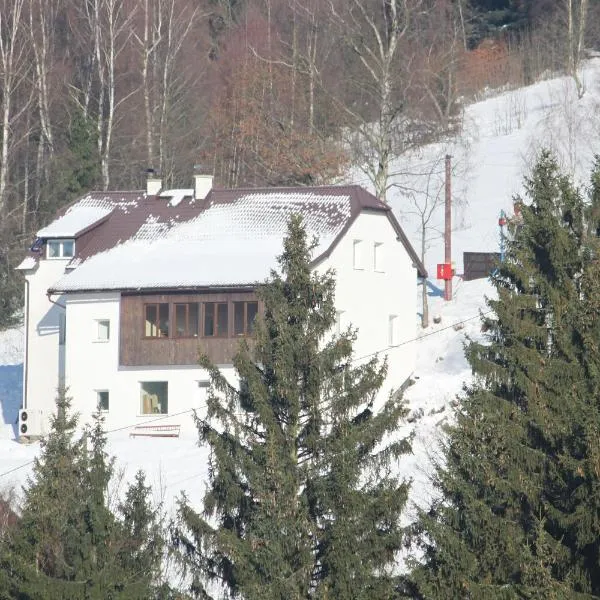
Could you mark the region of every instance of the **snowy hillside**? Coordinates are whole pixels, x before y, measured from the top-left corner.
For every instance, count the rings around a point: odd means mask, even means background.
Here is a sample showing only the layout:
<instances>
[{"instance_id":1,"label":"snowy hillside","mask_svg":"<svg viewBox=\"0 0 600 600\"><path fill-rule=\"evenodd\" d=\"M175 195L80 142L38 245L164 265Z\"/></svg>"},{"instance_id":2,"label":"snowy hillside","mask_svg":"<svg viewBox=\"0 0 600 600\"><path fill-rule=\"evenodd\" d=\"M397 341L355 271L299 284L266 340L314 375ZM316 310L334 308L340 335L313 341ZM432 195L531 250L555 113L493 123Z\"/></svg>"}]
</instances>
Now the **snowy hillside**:
<instances>
[{"instance_id":1,"label":"snowy hillside","mask_svg":"<svg viewBox=\"0 0 600 600\"><path fill-rule=\"evenodd\" d=\"M587 62L582 74L586 89L584 97L578 101L573 80L565 77L544 81L528 87L511 90L466 107L462 135L446 144L434 144L395 163L392 168L394 186L387 196L407 235L417 251L421 249L420 218L427 196L430 203L438 198L438 206L434 211L427 232L426 268L435 275L435 265L444 259L443 228L443 193L444 155L452 155L453 172L452 185L454 209L453 214L453 256L458 274L463 272L463 251L499 251L498 217L502 208L510 215L513 210L512 197L522 191L523 178L530 170L540 150L545 147L555 153L563 169L574 176L579 183L586 184L595 153L600 153L600 57ZM369 182L357 175L355 181L368 188Z\"/></svg>"},{"instance_id":2,"label":"snowy hillside","mask_svg":"<svg viewBox=\"0 0 600 600\"><path fill-rule=\"evenodd\" d=\"M395 211L416 249L420 249L419 210L426 198L443 200L443 157L447 152L453 156L454 225L453 252L458 273L462 273L462 251L498 251L498 218L501 208L512 213L512 196L522 190L522 178L529 170L540 147L548 147L556 151L564 167L582 181L587 177L594 153L600 151L600 59L594 59L587 64L583 75L587 90L583 100L577 100L572 82L563 77L492 97L466 108L462 136L446 145L436 144L394 165L396 187L391 191L390 198ZM441 322L420 332L415 383L405 393L411 413L403 432L415 431L414 453L399 463L400 471L413 479L412 500L422 506L427 504L432 492L428 477L440 434L440 425L451 417L451 404L471 375L462 350L466 337L479 338L480 334L479 310L485 310L485 296L493 293L488 281L463 282L455 277L453 301L445 304L433 278L429 294L431 315L441 315ZM183 427L181 439L130 439L126 428L109 434L109 451L117 457L117 466L130 479L139 467L146 471L158 498L163 498L169 507L183 489L194 502L201 500L206 474L206 451L197 447L193 429ZM15 443L15 422L21 400L22 354L23 338L21 329L0 334L0 487L18 486L26 480L33 459L39 450L38 443L28 446ZM443 257L443 204L438 204L428 225L426 265L432 274ZM357 177L356 181L366 186L367 182Z\"/></svg>"}]
</instances>

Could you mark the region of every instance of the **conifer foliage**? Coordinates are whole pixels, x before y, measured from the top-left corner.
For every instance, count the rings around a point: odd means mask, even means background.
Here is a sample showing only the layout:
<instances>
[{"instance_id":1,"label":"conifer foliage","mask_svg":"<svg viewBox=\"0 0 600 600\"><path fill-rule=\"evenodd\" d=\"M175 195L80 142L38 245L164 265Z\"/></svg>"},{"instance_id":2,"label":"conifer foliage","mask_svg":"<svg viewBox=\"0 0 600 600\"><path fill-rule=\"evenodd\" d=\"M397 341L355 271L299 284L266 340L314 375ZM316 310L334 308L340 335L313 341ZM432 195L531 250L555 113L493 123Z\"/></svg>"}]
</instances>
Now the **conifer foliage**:
<instances>
[{"instance_id":1,"label":"conifer foliage","mask_svg":"<svg viewBox=\"0 0 600 600\"><path fill-rule=\"evenodd\" d=\"M151 504L142 473L127 491L126 500L117 512L112 511L107 498L109 483L113 474L113 461L106 453L106 440L100 413L95 416L94 426L79 437L75 434L77 419L70 411L70 400L62 389L57 400L57 411L52 420L50 433L44 442L41 454L35 461L33 474L24 490L24 500L19 521L0 557L1 581L9 582L9 589L0 591L0 599L43 600L61 598L66 600L145 599L157 597L158 584L163 547L159 513Z\"/></svg>"},{"instance_id":2,"label":"conifer foliage","mask_svg":"<svg viewBox=\"0 0 600 600\"><path fill-rule=\"evenodd\" d=\"M206 598L212 593L250 600L333 598L376 600L393 598L398 583L392 566L404 539L399 519L406 500L408 483L390 473L391 462L410 450L410 440L390 437L406 413L401 399L395 396L375 402L387 368L376 359L354 366L352 358L353 331L332 336L336 318L333 274L311 272L311 246L300 218L292 217L280 262L280 273L273 272L261 291L264 312L251 347L243 342L234 362L241 384L238 391L205 358L202 363L212 374L206 419L197 417L200 441L211 448L209 487L204 498L204 515L197 514L185 497L180 504L181 525L175 536L196 596Z\"/></svg>"},{"instance_id":3,"label":"conifer foliage","mask_svg":"<svg viewBox=\"0 0 600 600\"><path fill-rule=\"evenodd\" d=\"M586 222L585 215L597 215L597 210L587 210L582 196L567 177L561 175L554 159L545 152L526 183L528 199L522 209L522 222L513 223L513 237L504 260L493 277L498 299L488 301L492 314L485 319L488 336L487 344L470 343L467 354L477 380L467 389L445 443L445 464L438 468L436 482L441 497L420 520L420 543L424 553L424 564L417 566L413 574L422 599L600 598L600 501L599 490L600 426L600 324L600 269L597 259L596 226ZM598 165L592 177L591 199L598 198Z\"/></svg>"}]
</instances>

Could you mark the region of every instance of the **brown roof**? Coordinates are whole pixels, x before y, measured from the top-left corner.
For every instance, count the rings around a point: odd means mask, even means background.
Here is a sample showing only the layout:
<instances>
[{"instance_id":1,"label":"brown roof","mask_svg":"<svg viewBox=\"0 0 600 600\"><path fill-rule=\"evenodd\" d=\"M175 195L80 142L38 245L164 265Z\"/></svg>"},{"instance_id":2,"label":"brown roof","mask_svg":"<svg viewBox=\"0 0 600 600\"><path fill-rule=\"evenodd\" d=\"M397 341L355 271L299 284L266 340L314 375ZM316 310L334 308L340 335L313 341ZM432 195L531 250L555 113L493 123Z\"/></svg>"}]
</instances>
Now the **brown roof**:
<instances>
[{"instance_id":1,"label":"brown roof","mask_svg":"<svg viewBox=\"0 0 600 600\"><path fill-rule=\"evenodd\" d=\"M173 207L165 197L148 196L142 191L110 192L92 192L67 206L57 214L57 218L63 215L70 209L79 205L108 206L112 208L110 214L89 227L78 236L76 246L76 255L72 263L76 264L135 237L144 236L144 229L151 220L152 227L168 229L176 224L189 221L211 207L222 204L230 204L249 194L290 194L297 197L306 194L312 194L334 196L345 196L350 198L350 217L332 209L327 218L331 220L331 227L344 225L342 230L324 254L317 258L317 261L329 255L360 213L364 211L384 212L396 232L398 240L403 244L418 271L419 276L427 276L426 270L393 214L391 208L361 187L356 185L343 185L339 186L261 188L213 189L204 200L196 200L188 195ZM307 202L307 208L315 205Z\"/></svg>"}]
</instances>

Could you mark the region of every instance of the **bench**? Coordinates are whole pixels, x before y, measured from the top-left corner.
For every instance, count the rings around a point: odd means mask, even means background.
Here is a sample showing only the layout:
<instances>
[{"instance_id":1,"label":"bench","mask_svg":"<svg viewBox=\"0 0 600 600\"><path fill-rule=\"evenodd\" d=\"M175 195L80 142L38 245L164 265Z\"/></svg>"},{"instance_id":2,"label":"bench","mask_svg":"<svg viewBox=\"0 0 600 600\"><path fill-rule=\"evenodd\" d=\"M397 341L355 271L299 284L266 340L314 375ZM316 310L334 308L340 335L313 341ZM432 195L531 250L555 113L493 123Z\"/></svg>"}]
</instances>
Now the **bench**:
<instances>
[{"instance_id":1,"label":"bench","mask_svg":"<svg viewBox=\"0 0 600 600\"><path fill-rule=\"evenodd\" d=\"M130 433L130 437L136 437L140 436L151 437L179 437L180 433L180 425L137 425Z\"/></svg>"}]
</instances>

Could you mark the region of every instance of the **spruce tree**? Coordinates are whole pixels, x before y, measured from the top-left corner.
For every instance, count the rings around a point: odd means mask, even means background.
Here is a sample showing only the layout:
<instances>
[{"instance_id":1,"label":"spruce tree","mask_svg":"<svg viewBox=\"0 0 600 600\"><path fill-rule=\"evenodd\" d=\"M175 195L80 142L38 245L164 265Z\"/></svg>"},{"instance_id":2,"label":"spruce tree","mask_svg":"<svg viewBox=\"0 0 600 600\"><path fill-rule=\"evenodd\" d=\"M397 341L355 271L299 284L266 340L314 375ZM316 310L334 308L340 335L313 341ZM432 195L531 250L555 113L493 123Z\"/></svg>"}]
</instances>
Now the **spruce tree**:
<instances>
[{"instance_id":1,"label":"spruce tree","mask_svg":"<svg viewBox=\"0 0 600 600\"><path fill-rule=\"evenodd\" d=\"M484 318L488 336L486 344L472 342L466 352L476 379L466 390L456 414L455 424L448 428L444 449L444 463L438 467L435 482L440 496L427 513L422 514L416 530L424 556L422 564L415 566L413 577L421 598L543 599L594 598L600 594L599 562L600 516L598 457L600 369L598 312L598 264L594 259L596 241L586 234L584 199L568 178L561 175L554 159L545 152L525 185L529 201L524 203L522 222L514 229L505 260L492 278L498 299L487 302L493 314Z\"/></svg>"},{"instance_id":2,"label":"spruce tree","mask_svg":"<svg viewBox=\"0 0 600 600\"><path fill-rule=\"evenodd\" d=\"M211 372L211 383L206 418L196 418L201 443L210 447L209 484L204 499L204 514L198 514L185 497L180 504L181 523L175 537L196 597L208 598L222 587L227 597L262 600L313 598L392 599L399 581L393 565L404 540L400 517L407 498L408 483L392 473L394 460L410 450L410 441L392 437L406 411L400 397L393 395L376 407L375 400L387 368L375 358L360 365L353 365L352 346L355 334L350 330L338 336L331 335L336 319L333 274L310 272L311 250L301 218L293 217L279 262L280 268L260 290L265 313L256 326L255 341L242 344L233 362L241 385L233 387L205 358L201 364Z\"/></svg>"},{"instance_id":3,"label":"spruce tree","mask_svg":"<svg viewBox=\"0 0 600 600\"><path fill-rule=\"evenodd\" d=\"M102 416L97 412L92 428L77 436L77 417L71 413L70 402L63 389L59 391L57 410L51 421L50 433L43 442L41 454L35 461L32 475L25 488L21 517L7 546L0 568L3 572L0 581L8 580L11 584L3 597L22 600L47 600L57 598L68 600L145 599L155 597L163 545L159 518L149 501L149 489L144 486L143 476L139 475L125 497L132 504L122 506L118 515L108 505L107 492L113 473L113 460L108 457Z\"/></svg>"}]
</instances>

